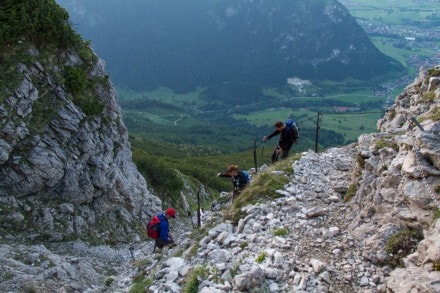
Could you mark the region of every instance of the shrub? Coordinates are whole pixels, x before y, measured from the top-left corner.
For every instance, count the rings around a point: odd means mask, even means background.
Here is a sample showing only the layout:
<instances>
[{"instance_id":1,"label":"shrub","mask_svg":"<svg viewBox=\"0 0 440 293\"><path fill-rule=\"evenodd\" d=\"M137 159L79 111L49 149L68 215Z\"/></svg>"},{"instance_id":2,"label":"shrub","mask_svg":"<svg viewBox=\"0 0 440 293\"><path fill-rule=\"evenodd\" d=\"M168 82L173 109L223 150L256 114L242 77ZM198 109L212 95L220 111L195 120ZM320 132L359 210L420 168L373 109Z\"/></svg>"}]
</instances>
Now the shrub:
<instances>
[{"instance_id":1,"label":"shrub","mask_svg":"<svg viewBox=\"0 0 440 293\"><path fill-rule=\"evenodd\" d=\"M349 202L355 195L358 189L356 184L351 184L348 188L346 193L344 197L344 202Z\"/></svg>"},{"instance_id":2,"label":"shrub","mask_svg":"<svg viewBox=\"0 0 440 293\"><path fill-rule=\"evenodd\" d=\"M102 114L103 111L105 107L104 102L100 101L98 97L94 96L90 97L82 96L80 97L75 99L75 101L82 110L87 116L92 116Z\"/></svg>"},{"instance_id":3,"label":"shrub","mask_svg":"<svg viewBox=\"0 0 440 293\"><path fill-rule=\"evenodd\" d=\"M440 194L440 185L437 185L434 189L434 191L438 194Z\"/></svg>"},{"instance_id":4,"label":"shrub","mask_svg":"<svg viewBox=\"0 0 440 293\"><path fill-rule=\"evenodd\" d=\"M114 279L113 277L110 277L106 279L105 282L105 286L108 287L113 283Z\"/></svg>"},{"instance_id":5,"label":"shrub","mask_svg":"<svg viewBox=\"0 0 440 293\"><path fill-rule=\"evenodd\" d=\"M280 227L276 229L273 232L274 236L285 236L289 234L289 229L282 227Z\"/></svg>"},{"instance_id":6,"label":"shrub","mask_svg":"<svg viewBox=\"0 0 440 293\"><path fill-rule=\"evenodd\" d=\"M246 241L242 242L241 242L239 246L242 250L243 249L247 247L248 247L249 243Z\"/></svg>"},{"instance_id":7,"label":"shrub","mask_svg":"<svg viewBox=\"0 0 440 293\"><path fill-rule=\"evenodd\" d=\"M414 251L419 241L423 240L423 234L422 230L408 230L410 229L397 232L388 239L386 243L386 250L389 255L387 260L387 264L394 268L395 267L400 266L400 260L408 255Z\"/></svg>"},{"instance_id":8,"label":"shrub","mask_svg":"<svg viewBox=\"0 0 440 293\"><path fill-rule=\"evenodd\" d=\"M0 38L0 48L23 39L29 40L39 47L49 44L54 44L62 47L79 46L82 42L81 37L70 27L69 20L69 16L67 11L59 6L54 0L2 0L0 7L0 17L1 21Z\"/></svg>"},{"instance_id":9,"label":"shrub","mask_svg":"<svg viewBox=\"0 0 440 293\"><path fill-rule=\"evenodd\" d=\"M198 288L199 282L198 278L207 278L209 274L209 273L208 269L204 266L199 266L190 271L183 287L182 288L182 293L196 293L198 292Z\"/></svg>"},{"instance_id":10,"label":"shrub","mask_svg":"<svg viewBox=\"0 0 440 293\"><path fill-rule=\"evenodd\" d=\"M267 256L267 253L265 252L263 252L257 256L256 261L256 262L260 264L263 263Z\"/></svg>"},{"instance_id":11,"label":"shrub","mask_svg":"<svg viewBox=\"0 0 440 293\"><path fill-rule=\"evenodd\" d=\"M85 71L81 68L79 67L70 66L66 66L65 69L65 84L66 88L70 93L74 95L78 95L83 94L86 88L87 84L87 75Z\"/></svg>"}]
</instances>

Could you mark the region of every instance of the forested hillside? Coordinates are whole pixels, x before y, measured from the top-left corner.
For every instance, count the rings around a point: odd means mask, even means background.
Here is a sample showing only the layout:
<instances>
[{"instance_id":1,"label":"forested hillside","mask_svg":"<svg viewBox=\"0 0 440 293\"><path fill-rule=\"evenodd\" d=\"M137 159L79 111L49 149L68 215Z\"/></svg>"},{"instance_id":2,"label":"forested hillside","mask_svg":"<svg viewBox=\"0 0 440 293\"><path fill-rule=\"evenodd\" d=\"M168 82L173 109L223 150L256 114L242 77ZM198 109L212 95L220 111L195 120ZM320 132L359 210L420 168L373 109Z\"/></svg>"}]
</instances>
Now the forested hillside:
<instances>
[{"instance_id":1,"label":"forested hillside","mask_svg":"<svg viewBox=\"0 0 440 293\"><path fill-rule=\"evenodd\" d=\"M328 79L339 80L349 77L360 79L367 79L401 69L400 65L384 55L375 48L365 33L348 12L339 2L330 0L298 0L294 1L278 0L245 1L227 0L206 1L196 0L168 0L164 1L142 0L123 1L109 0L86 1L61 0L57 1L70 11L77 28L87 38L92 39L95 48L109 64L109 71L116 85L132 89L143 90L166 86L178 91L191 91L200 86L206 86L229 82L246 82L258 87L283 85L289 77L297 76L306 79Z\"/></svg>"}]
</instances>

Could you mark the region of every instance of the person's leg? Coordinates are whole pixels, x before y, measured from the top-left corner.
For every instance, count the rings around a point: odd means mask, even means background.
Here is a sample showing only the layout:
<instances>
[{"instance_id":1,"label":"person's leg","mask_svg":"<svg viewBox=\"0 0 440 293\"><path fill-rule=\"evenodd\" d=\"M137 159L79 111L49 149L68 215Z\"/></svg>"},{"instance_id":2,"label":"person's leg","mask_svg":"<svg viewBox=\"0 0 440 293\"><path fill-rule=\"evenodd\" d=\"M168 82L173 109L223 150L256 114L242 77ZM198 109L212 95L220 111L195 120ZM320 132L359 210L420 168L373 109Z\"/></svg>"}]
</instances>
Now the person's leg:
<instances>
[{"instance_id":1,"label":"person's leg","mask_svg":"<svg viewBox=\"0 0 440 293\"><path fill-rule=\"evenodd\" d=\"M162 249L165 245L163 241L159 238L156 238L155 241L155 248L157 248Z\"/></svg>"},{"instance_id":2,"label":"person's leg","mask_svg":"<svg viewBox=\"0 0 440 293\"><path fill-rule=\"evenodd\" d=\"M272 154L271 161L272 159L272 163L276 162L278 160L278 156L279 154L278 155L279 146L277 145L274 150Z\"/></svg>"},{"instance_id":3,"label":"person's leg","mask_svg":"<svg viewBox=\"0 0 440 293\"><path fill-rule=\"evenodd\" d=\"M288 150L283 150L281 154L281 159L286 159L288 157L290 149L286 149Z\"/></svg>"}]
</instances>

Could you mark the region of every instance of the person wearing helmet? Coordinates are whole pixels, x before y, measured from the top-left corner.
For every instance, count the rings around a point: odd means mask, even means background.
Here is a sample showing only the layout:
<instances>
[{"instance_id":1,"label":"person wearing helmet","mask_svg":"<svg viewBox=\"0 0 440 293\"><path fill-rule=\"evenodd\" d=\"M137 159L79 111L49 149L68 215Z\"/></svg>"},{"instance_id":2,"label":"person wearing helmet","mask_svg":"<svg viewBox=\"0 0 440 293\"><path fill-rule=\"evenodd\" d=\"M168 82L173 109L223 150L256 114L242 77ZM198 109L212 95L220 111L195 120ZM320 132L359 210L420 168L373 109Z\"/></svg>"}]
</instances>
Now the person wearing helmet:
<instances>
[{"instance_id":1,"label":"person wearing helmet","mask_svg":"<svg viewBox=\"0 0 440 293\"><path fill-rule=\"evenodd\" d=\"M176 214L175 210L171 207L164 212L162 212L158 214L158 218L160 219L159 228L158 227L159 233L159 237L155 239L155 247L162 248L167 245L175 243L169 232L169 224L168 220L171 218L175 218Z\"/></svg>"}]
</instances>

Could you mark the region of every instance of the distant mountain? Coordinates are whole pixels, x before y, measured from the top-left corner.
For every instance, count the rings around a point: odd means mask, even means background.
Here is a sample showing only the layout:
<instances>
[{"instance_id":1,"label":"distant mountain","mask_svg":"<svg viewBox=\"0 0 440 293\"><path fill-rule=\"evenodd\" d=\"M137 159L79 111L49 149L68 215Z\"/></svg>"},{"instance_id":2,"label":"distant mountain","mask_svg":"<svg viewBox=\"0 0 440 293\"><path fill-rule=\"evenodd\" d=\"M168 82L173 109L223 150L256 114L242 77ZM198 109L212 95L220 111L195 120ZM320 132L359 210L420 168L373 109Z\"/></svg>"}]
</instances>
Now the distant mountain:
<instances>
[{"instance_id":1,"label":"distant mountain","mask_svg":"<svg viewBox=\"0 0 440 293\"><path fill-rule=\"evenodd\" d=\"M108 70L116 84L135 89L150 89L162 85L181 91L187 91L197 87L235 81L255 83L264 86L276 86L285 84L288 77L296 76L307 79L327 79L338 80L348 77L367 79L401 69L401 65L377 50L362 29L341 3L331 0L186 0L104 0L86 1L58 0L70 13L75 27L86 38L91 39L94 47L103 58L108 61Z\"/></svg>"}]
</instances>

